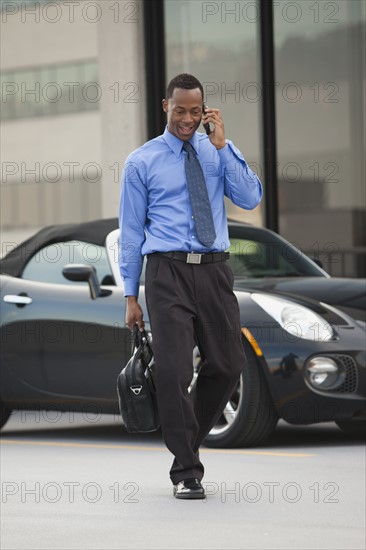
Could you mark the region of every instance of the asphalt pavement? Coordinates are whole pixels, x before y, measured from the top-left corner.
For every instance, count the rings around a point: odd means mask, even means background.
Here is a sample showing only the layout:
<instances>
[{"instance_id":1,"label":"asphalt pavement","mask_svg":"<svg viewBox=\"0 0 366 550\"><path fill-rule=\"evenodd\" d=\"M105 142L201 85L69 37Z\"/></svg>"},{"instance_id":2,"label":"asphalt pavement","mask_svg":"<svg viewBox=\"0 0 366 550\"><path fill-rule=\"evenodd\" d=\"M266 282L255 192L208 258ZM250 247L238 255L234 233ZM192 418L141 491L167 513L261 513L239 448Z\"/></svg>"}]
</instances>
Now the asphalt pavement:
<instances>
[{"instance_id":1,"label":"asphalt pavement","mask_svg":"<svg viewBox=\"0 0 366 550\"><path fill-rule=\"evenodd\" d=\"M105 415L96 417L73 413L18 412L14 413L1 434L1 549L227 549L362 549L366 548L365 531L365 445L358 439L349 439L332 423L298 427L281 422L276 431L262 447L251 449L201 449L201 458L205 465L204 485L208 497L202 501L185 501L174 499L168 473L173 456L165 449L160 432L143 435L126 434L119 418Z\"/></svg>"}]
</instances>

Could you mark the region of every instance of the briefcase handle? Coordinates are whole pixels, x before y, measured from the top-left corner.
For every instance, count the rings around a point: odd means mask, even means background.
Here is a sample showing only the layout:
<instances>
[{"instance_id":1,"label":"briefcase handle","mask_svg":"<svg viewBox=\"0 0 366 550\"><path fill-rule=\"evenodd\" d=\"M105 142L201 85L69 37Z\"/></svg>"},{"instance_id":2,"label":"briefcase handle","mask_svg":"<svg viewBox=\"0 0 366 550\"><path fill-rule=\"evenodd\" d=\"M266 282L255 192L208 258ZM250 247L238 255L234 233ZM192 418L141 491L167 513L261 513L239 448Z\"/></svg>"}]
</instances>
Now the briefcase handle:
<instances>
[{"instance_id":1,"label":"briefcase handle","mask_svg":"<svg viewBox=\"0 0 366 550\"><path fill-rule=\"evenodd\" d=\"M145 339L146 337L145 329L142 330L144 331L140 331L137 324L135 324L133 328L133 332L134 346L137 347L142 343L144 337Z\"/></svg>"},{"instance_id":2,"label":"briefcase handle","mask_svg":"<svg viewBox=\"0 0 366 550\"><path fill-rule=\"evenodd\" d=\"M140 331L137 324L135 324L133 329L134 347L136 349L140 347L142 345L146 345L152 353L152 349L145 330Z\"/></svg>"}]
</instances>

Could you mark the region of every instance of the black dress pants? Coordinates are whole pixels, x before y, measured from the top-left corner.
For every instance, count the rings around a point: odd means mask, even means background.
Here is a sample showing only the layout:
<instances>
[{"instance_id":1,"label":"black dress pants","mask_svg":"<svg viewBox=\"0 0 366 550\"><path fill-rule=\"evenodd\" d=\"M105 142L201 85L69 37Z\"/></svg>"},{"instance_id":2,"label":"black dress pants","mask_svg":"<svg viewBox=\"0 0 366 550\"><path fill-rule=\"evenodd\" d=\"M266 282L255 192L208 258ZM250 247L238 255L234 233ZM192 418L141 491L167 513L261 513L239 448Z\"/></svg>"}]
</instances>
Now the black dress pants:
<instances>
[{"instance_id":1,"label":"black dress pants","mask_svg":"<svg viewBox=\"0 0 366 550\"><path fill-rule=\"evenodd\" d=\"M175 457L170 470L170 478L174 485L181 480L193 477L202 480L204 467L199 457L199 446L221 415L235 387L245 363L245 355L241 338L239 308L233 289L233 274L226 261L206 264L190 264L152 253L148 258L146 273L146 299L153 337L153 345L156 362L156 391L163 438L167 447ZM204 361L198 375L194 390L189 394L188 389L193 377L193 348L197 344Z\"/></svg>"}]
</instances>

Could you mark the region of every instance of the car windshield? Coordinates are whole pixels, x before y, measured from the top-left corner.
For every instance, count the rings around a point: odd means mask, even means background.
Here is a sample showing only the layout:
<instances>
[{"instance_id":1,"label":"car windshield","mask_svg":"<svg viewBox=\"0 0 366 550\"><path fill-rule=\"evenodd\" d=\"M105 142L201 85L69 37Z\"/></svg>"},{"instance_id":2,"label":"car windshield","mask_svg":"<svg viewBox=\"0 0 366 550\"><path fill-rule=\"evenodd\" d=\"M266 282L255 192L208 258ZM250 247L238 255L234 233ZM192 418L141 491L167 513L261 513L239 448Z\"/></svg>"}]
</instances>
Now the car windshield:
<instances>
[{"instance_id":1,"label":"car windshield","mask_svg":"<svg viewBox=\"0 0 366 550\"><path fill-rule=\"evenodd\" d=\"M247 226L233 226L229 224L230 248L230 265L236 279L246 279L270 277L323 277L327 275L303 253L288 242L275 234L263 228ZM140 281L144 285L145 279L146 257L145 259Z\"/></svg>"},{"instance_id":2,"label":"car windshield","mask_svg":"<svg viewBox=\"0 0 366 550\"><path fill-rule=\"evenodd\" d=\"M229 249L230 255L230 265L236 278L290 277L311 276L325 277L324 272L299 250L286 241L269 231L264 229L251 227L233 227L229 227L231 245Z\"/></svg>"}]
</instances>

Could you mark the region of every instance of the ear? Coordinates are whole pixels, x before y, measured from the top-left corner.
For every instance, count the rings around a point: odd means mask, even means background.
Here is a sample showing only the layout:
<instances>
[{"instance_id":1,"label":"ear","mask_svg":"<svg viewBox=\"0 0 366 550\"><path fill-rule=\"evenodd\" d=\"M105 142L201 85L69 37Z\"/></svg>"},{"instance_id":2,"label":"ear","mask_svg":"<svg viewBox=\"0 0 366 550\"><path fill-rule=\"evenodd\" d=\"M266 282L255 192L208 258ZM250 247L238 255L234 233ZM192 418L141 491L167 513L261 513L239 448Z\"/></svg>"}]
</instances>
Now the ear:
<instances>
[{"instance_id":1,"label":"ear","mask_svg":"<svg viewBox=\"0 0 366 550\"><path fill-rule=\"evenodd\" d=\"M168 101L165 99L163 99L162 102L162 107L165 113L168 113Z\"/></svg>"}]
</instances>

